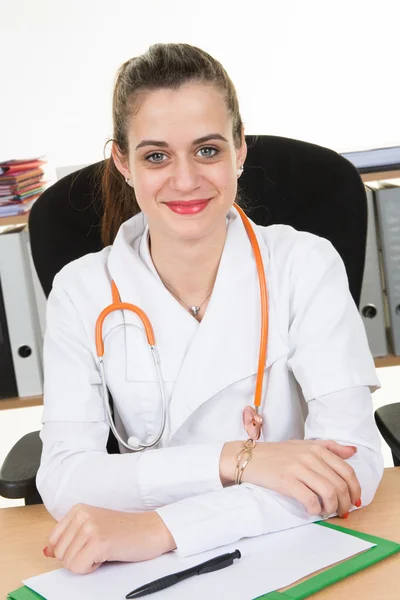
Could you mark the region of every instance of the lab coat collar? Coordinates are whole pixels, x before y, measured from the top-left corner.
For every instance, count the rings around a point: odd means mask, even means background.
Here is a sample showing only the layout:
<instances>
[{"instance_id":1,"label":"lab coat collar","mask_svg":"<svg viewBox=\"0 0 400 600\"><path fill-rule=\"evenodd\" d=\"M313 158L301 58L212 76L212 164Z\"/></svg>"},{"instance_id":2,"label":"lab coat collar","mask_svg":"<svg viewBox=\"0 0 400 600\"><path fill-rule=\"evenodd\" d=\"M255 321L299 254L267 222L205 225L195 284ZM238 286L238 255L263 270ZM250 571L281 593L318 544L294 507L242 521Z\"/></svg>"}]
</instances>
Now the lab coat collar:
<instances>
[{"instance_id":1,"label":"lab coat collar","mask_svg":"<svg viewBox=\"0 0 400 600\"><path fill-rule=\"evenodd\" d=\"M137 215L122 226L111 250L108 262L109 271L119 290L122 301L136 304L145 311L152 324L161 358L161 367L164 381L175 382L169 406L169 437L171 438L192 414L203 404L224 388L257 372L261 321L259 286L256 265L251 245L238 212L233 208L228 215L227 236L214 287L206 312L200 324L173 298L160 281L145 265L133 248L134 240L145 232L147 223L144 215ZM274 303L269 290L269 330L266 369L270 367L277 359L287 354L287 348L279 331L275 315ZM269 251L260 230L252 224L259 243L269 288ZM136 316L127 312L124 317L127 323L137 324ZM137 370L137 376L143 380L144 375Z\"/></svg>"}]
</instances>

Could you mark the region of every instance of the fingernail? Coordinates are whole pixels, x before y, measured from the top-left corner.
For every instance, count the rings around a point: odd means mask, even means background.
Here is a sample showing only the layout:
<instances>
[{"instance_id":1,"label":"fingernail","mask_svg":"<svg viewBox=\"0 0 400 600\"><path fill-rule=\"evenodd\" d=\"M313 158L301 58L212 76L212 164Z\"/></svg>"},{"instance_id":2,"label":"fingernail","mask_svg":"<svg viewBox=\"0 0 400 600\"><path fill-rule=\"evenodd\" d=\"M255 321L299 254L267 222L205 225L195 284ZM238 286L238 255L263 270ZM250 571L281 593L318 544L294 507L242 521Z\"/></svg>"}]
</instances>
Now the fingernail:
<instances>
[{"instance_id":1,"label":"fingernail","mask_svg":"<svg viewBox=\"0 0 400 600\"><path fill-rule=\"evenodd\" d=\"M357 448L356 446L352 446L350 445L345 447L350 448L354 450L354 452L357 452Z\"/></svg>"},{"instance_id":2,"label":"fingernail","mask_svg":"<svg viewBox=\"0 0 400 600\"><path fill-rule=\"evenodd\" d=\"M48 553L48 549L47 545L44 549L43 547L43 553L45 557L49 557Z\"/></svg>"},{"instance_id":3,"label":"fingernail","mask_svg":"<svg viewBox=\"0 0 400 600\"><path fill-rule=\"evenodd\" d=\"M355 505L357 508L361 507L362 503L361 498L359 499L355 502Z\"/></svg>"},{"instance_id":4,"label":"fingernail","mask_svg":"<svg viewBox=\"0 0 400 600\"><path fill-rule=\"evenodd\" d=\"M343 519L347 519L349 516L349 512L346 512L346 513L342 515L342 517Z\"/></svg>"}]
</instances>

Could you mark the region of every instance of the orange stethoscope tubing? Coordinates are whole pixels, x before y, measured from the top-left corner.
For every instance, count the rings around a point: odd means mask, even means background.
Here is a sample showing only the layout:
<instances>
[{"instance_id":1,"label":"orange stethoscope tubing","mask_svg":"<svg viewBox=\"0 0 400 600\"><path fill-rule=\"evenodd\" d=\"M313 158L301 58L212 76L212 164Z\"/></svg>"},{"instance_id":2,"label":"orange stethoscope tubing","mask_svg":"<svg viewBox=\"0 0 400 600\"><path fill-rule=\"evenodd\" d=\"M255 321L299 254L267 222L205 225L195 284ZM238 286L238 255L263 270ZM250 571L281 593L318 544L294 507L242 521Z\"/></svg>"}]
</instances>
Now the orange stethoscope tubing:
<instances>
[{"instance_id":1,"label":"orange stethoscope tubing","mask_svg":"<svg viewBox=\"0 0 400 600\"><path fill-rule=\"evenodd\" d=\"M161 438L165 428L167 407L167 403L161 371L159 355L156 346L153 328L146 314L138 307L132 304L121 301L118 289L113 280L111 284L112 292L112 303L101 312L96 322L95 331L96 351L98 356L103 390L103 398L111 428L118 441L126 448L136 451L141 451L158 443ZM109 401L104 369L104 342L102 334L103 326L106 317L113 312L120 310L127 310L135 313L140 319L144 327L148 343L152 352L153 359L157 373L163 404L163 413L160 429L156 437L150 442L140 442L137 437L131 436L126 443L118 433L112 418ZM259 282L261 315L261 328L258 365L254 401L255 413L258 415L261 404L264 370L266 365L268 333L268 297L266 280L262 256L256 236L249 220L242 209L235 202L234 206L240 216L249 238L255 258ZM259 416L260 427L262 422Z\"/></svg>"},{"instance_id":2,"label":"orange stethoscope tubing","mask_svg":"<svg viewBox=\"0 0 400 600\"><path fill-rule=\"evenodd\" d=\"M258 242L256 236L249 220L242 209L235 203L234 205L241 218L251 243L255 258L258 276L260 292L261 320L261 330L259 350L259 355L254 404L257 413L261 405L263 378L267 355L268 328L269 324L268 317L268 297L266 280L263 262Z\"/></svg>"}]
</instances>

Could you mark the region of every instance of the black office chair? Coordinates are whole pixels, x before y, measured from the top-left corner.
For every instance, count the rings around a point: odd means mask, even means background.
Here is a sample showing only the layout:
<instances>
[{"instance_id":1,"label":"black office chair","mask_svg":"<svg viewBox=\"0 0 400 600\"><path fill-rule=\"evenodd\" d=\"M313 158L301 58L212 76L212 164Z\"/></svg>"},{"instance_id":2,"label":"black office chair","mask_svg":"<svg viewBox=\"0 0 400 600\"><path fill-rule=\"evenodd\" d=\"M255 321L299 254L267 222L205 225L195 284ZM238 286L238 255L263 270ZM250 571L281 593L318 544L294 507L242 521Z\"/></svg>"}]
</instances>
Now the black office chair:
<instances>
[{"instance_id":1,"label":"black office chair","mask_svg":"<svg viewBox=\"0 0 400 600\"><path fill-rule=\"evenodd\" d=\"M313 144L274 136L247 136L248 154L240 184L247 213L258 225L284 223L329 239L342 257L346 268L351 293L358 306L360 300L365 254L367 223L367 209L365 191L358 173L351 163L333 151ZM54 276L66 263L87 253L100 250L102 246L100 231L102 211L101 191L99 185L103 163L96 163L63 178L43 193L32 208L29 221L32 255L37 272L46 296L50 293ZM25 498L25 504L41 502L34 483L40 460L41 444L38 432L33 432L21 439L8 455L0 472L0 495L10 498ZM110 433L107 449L110 453L119 452L115 437Z\"/></svg>"},{"instance_id":2,"label":"black office chair","mask_svg":"<svg viewBox=\"0 0 400 600\"><path fill-rule=\"evenodd\" d=\"M391 449L394 466L400 466L400 402L387 405L380 408L375 411L375 421L382 436Z\"/></svg>"}]
</instances>

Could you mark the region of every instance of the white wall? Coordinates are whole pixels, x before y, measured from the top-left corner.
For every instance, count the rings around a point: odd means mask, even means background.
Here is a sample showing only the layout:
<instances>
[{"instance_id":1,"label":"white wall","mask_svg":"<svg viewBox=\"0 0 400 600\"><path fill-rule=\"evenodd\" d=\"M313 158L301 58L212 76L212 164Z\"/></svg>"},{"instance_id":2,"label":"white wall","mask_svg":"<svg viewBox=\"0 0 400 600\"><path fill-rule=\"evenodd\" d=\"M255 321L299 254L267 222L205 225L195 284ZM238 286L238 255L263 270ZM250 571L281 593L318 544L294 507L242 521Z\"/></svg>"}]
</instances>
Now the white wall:
<instances>
[{"instance_id":1,"label":"white wall","mask_svg":"<svg viewBox=\"0 0 400 600\"><path fill-rule=\"evenodd\" d=\"M269 133L302 139L325 145L339 151L400 144L398 100L392 90L398 77L400 2L396 0L246 0L139 0L34 0L1 0L0 37L1 74L0 115L0 160L45 153L54 166L87 163L102 159L104 141L111 133L111 93L114 74L123 61L146 50L149 44L160 41L182 41L199 45L221 60L236 84L248 133Z\"/></svg>"}]
</instances>

